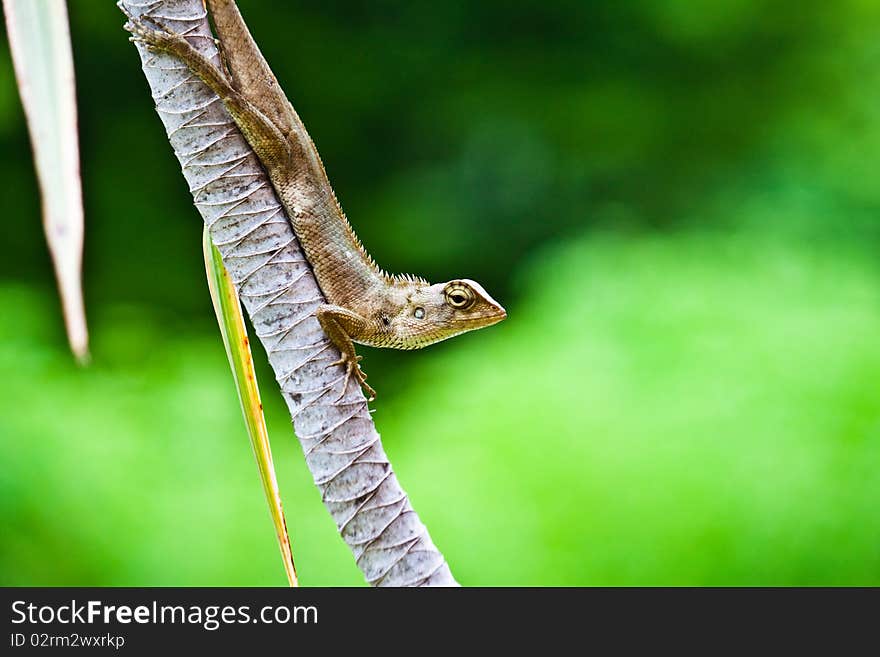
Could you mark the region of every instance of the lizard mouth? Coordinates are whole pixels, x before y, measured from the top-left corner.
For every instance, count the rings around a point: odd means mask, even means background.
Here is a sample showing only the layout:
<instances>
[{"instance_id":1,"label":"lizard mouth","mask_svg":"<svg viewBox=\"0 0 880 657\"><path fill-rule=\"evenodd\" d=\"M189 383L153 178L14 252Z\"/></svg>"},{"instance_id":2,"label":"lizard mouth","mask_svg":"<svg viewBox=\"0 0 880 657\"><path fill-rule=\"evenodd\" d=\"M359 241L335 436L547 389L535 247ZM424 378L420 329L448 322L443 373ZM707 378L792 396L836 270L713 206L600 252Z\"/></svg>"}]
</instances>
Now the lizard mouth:
<instances>
[{"instance_id":1,"label":"lizard mouth","mask_svg":"<svg viewBox=\"0 0 880 657\"><path fill-rule=\"evenodd\" d=\"M490 326L498 323L502 321L507 318L507 312L503 307L497 306L497 313L489 317L487 323L486 321L485 326Z\"/></svg>"},{"instance_id":2,"label":"lizard mouth","mask_svg":"<svg viewBox=\"0 0 880 657\"><path fill-rule=\"evenodd\" d=\"M505 309L499 305L496 305L491 312L475 318L467 322L467 330L471 330L491 326L500 322L507 318L507 313Z\"/></svg>"}]
</instances>

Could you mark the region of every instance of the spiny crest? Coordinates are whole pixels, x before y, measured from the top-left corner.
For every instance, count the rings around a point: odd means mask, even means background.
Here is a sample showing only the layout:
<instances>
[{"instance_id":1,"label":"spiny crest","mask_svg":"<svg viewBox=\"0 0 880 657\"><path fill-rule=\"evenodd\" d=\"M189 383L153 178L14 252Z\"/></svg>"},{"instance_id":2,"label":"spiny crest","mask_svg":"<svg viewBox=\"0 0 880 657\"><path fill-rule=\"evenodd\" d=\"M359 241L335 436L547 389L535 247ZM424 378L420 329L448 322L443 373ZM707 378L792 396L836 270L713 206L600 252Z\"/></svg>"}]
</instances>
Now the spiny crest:
<instances>
[{"instance_id":1,"label":"spiny crest","mask_svg":"<svg viewBox=\"0 0 880 657\"><path fill-rule=\"evenodd\" d=\"M422 277L409 274L390 275L383 271L382 272L383 277L390 282L395 283L417 284L424 285L429 285L428 281Z\"/></svg>"},{"instance_id":2,"label":"spiny crest","mask_svg":"<svg viewBox=\"0 0 880 657\"><path fill-rule=\"evenodd\" d=\"M362 256L371 268L375 271L387 282L391 284L412 284L429 285L428 281L421 277L409 274L390 274L385 270L379 267L373 258L365 248L353 228L339 202L334 190L328 185L332 200L339 215L343 220L351 238Z\"/></svg>"},{"instance_id":3,"label":"spiny crest","mask_svg":"<svg viewBox=\"0 0 880 657\"><path fill-rule=\"evenodd\" d=\"M334 190L328 185L330 195L339 216L343 221L351 239L362 256L369 265L372 268L384 277L387 277L387 273L379 267L375 261L365 248L360 239L355 232L352 226L340 204Z\"/></svg>"},{"instance_id":4,"label":"spiny crest","mask_svg":"<svg viewBox=\"0 0 880 657\"><path fill-rule=\"evenodd\" d=\"M372 268L386 281L392 284L399 284L403 283L414 284L429 285L428 281L422 277L409 274L390 274L385 270L379 267L373 258L365 248L351 225L336 196L335 192L330 188L332 199L340 216L344 221L350 235L357 248L368 264Z\"/></svg>"}]
</instances>

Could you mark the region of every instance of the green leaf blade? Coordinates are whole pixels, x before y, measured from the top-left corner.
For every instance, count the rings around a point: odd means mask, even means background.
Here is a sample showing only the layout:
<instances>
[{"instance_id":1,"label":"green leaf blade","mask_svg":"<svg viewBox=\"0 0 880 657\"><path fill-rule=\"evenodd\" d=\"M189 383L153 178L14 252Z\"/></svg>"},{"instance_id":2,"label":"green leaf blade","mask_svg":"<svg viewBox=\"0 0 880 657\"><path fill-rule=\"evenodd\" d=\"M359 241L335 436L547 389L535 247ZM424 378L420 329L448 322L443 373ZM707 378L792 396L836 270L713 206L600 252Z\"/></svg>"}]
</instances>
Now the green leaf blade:
<instances>
[{"instance_id":1,"label":"green leaf blade","mask_svg":"<svg viewBox=\"0 0 880 657\"><path fill-rule=\"evenodd\" d=\"M278 540L286 575L291 586L298 586L298 581L272 458L266 425L255 374L248 336L236 290L223 263L219 252L211 241L209 233L206 228L203 235L203 248L210 293L237 390L246 426L256 460L262 484Z\"/></svg>"}]
</instances>

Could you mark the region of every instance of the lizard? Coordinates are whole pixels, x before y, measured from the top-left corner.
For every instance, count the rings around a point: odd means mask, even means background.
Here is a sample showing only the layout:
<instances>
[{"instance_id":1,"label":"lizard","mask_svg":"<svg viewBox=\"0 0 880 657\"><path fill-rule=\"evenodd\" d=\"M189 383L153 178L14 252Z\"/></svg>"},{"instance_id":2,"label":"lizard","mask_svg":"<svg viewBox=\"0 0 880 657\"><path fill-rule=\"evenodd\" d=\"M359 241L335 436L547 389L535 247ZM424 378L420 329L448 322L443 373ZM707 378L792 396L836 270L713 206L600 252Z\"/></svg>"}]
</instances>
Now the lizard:
<instances>
[{"instance_id":1,"label":"lizard","mask_svg":"<svg viewBox=\"0 0 880 657\"><path fill-rule=\"evenodd\" d=\"M251 35L234 0L207 0L222 64L217 66L184 38L147 15L136 17L121 2L117 3L128 19L125 25L133 41L143 42L151 50L172 54L217 94L258 158L288 216L325 300L316 310L316 317L329 340L340 351L340 358L330 364L344 369L343 396L353 376L372 401L377 393L367 382L353 343L406 350L418 349L466 332L496 324L507 317L506 310L477 282L464 278L433 284L418 276L389 274L375 263L353 230L330 184L324 165L312 140Z\"/></svg>"}]
</instances>

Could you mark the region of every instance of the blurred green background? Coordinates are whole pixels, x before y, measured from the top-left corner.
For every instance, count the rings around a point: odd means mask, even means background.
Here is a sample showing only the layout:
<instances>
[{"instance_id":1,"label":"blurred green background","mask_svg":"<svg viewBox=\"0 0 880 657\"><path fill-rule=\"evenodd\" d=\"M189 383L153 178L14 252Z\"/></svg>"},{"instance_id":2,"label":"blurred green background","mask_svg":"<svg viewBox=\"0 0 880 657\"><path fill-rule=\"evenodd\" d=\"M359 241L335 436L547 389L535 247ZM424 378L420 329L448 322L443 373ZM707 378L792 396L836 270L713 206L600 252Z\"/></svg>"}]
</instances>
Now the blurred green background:
<instances>
[{"instance_id":1,"label":"blurred green background","mask_svg":"<svg viewBox=\"0 0 880 657\"><path fill-rule=\"evenodd\" d=\"M506 323L413 354L363 349L371 382L379 391L375 419L400 480L463 585L880 584L880 173L880 5L863 0L776 2L763 0L559 1L444 3L429 1L240 2L243 14L322 152L337 193L365 243L382 266L442 280L464 275L481 281L510 311ZM66 346L39 216L38 192L4 33L0 43L0 241L0 585L282 585L286 582L206 288L200 244L201 225L161 127L117 8L107 1L70 1L77 75L86 217L85 284L94 363L76 368ZM305 585L363 585L363 579L319 500L268 368L261 368L262 389L297 565Z\"/></svg>"}]
</instances>

